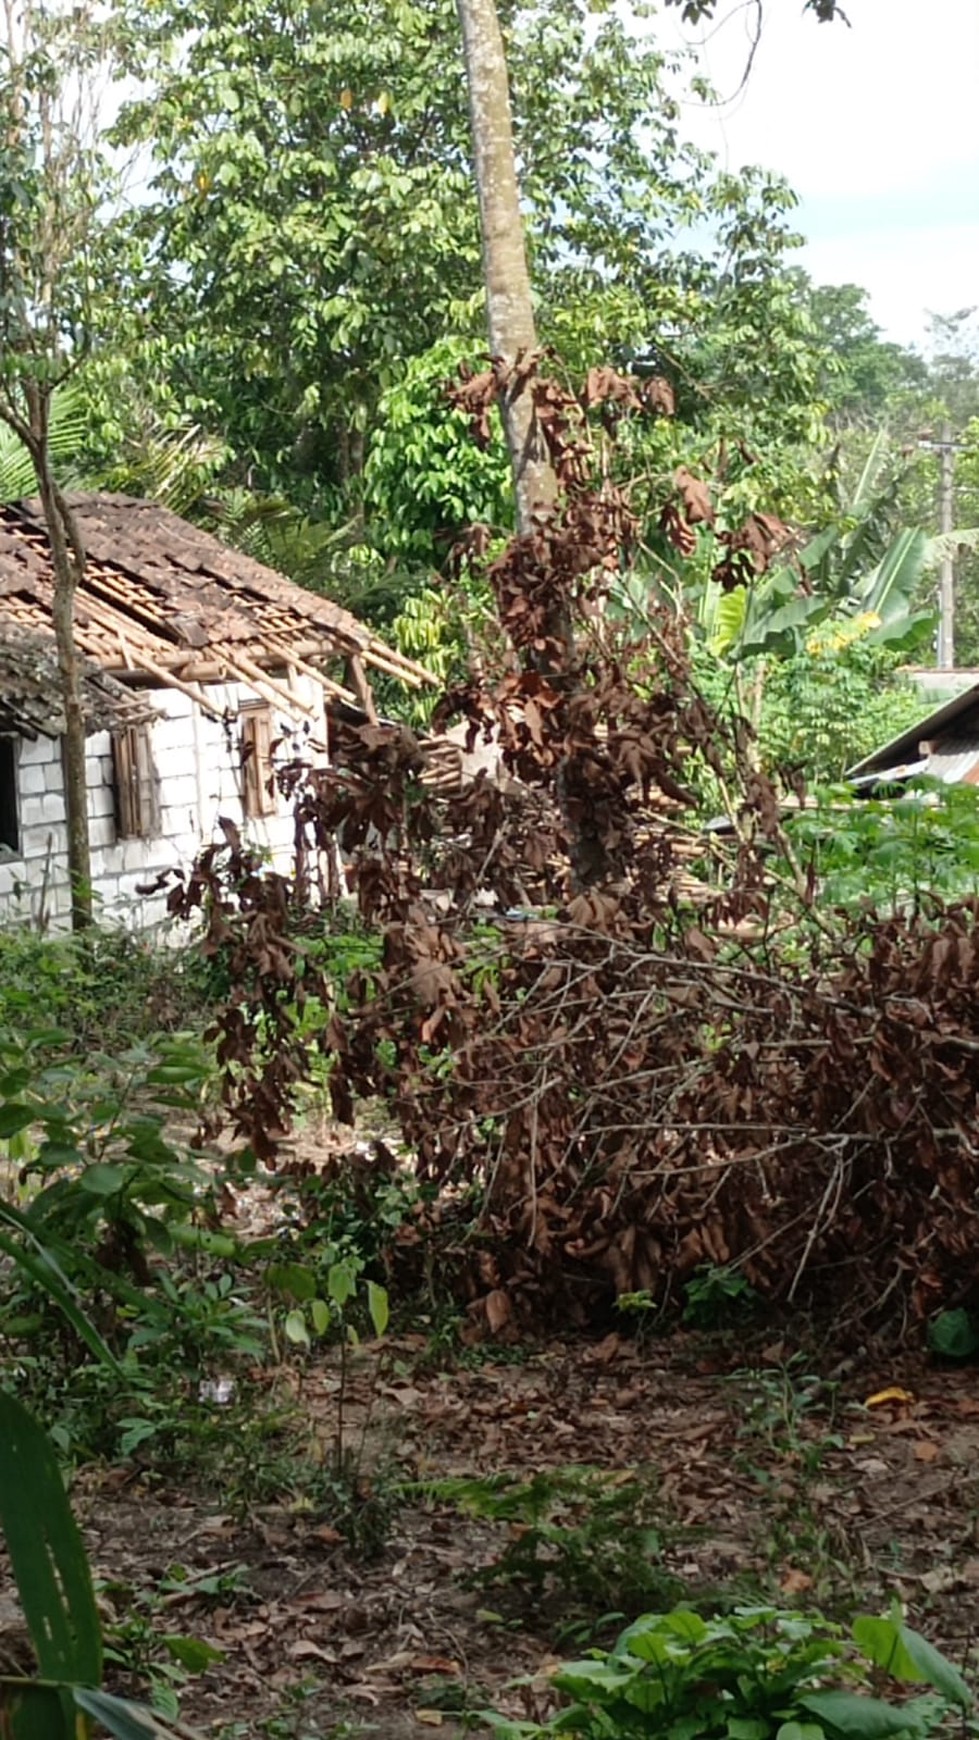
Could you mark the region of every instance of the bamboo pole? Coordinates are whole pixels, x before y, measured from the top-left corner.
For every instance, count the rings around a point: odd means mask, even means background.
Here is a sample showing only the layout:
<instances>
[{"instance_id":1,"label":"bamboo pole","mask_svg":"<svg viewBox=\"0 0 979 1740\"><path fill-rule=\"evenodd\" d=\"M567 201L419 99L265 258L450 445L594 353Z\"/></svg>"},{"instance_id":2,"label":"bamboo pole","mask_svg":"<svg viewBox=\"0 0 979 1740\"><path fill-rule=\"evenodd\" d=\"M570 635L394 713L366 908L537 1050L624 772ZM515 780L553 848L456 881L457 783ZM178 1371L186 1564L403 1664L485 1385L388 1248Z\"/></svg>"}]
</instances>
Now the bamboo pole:
<instances>
[{"instance_id":1,"label":"bamboo pole","mask_svg":"<svg viewBox=\"0 0 979 1740\"><path fill-rule=\"evenodd\" d=\"M359 703L365 712L370 724L376 726L379 721L373 695L359 654L350 654L348 663L354 689Z\"/></svg>"},{"instance_id":2,"label":"bamboo pole","mask_svg":"<svg viewBox=\"0 0 979 1740\"><path fill-rule=\"evenodd\" d=\"M291 694L288 689L275 682L261 667L247 655L239 651L233 653L225 646L216 650L228 670L245 681L270 704L281 707L292 713L300 712L311 718L315 718L315 709Z\"/></svg>"}]
</instances>

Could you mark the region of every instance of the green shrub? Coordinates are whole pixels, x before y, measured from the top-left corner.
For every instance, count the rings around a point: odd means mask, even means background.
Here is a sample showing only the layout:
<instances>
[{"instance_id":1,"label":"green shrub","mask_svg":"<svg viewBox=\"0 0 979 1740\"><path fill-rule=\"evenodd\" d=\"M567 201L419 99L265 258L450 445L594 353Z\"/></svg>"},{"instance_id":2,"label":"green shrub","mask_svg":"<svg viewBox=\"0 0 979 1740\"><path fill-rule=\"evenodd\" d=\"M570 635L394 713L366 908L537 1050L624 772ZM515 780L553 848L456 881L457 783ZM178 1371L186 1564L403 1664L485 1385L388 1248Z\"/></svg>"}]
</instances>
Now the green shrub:
<instances>
[{"instance_id":1,"label":"green shrub","mask_svg":"<svg viewBox=\"0 0 979 1740\"><path fill-rule=\"evenodd\" d=\"M850 1636L818 1615L806 1616L763 1607L738 1609L726 1617L706 1619L685 1608L642 1617L622 1634L614 1648L562 1666L551 1681L565 1702L557 1714L544 1724L509 1720L492 1711L483 1718L505 1740L532 1740L559 1733L586 1740L765 1740L920 1740L936 1731L950 1710L966 1711L972 1698L959 1673L925 1639L904 1624L897 1603L887 1618L857 1618ZM902 1702L903 1687L918 1685L932 1690Z\"/></svg>"},{"instance_id":2,"label":"green shrub","mask_svg":"<svg viewBox=\"0 0 979 1740\"><path fill-rule=\"evenodd\" d=\"M566 1619L576 1609L610 1612L616 1620L638 1611L652 1599L675 1598L680 1582L664 1565L665 1529L651 1472L632 1470L617 1472L575 1466L539 1471L526 1481L505 1473L481 1479L450 1479L426 1488L429 1496L452 1502L467 1514L506 1526L502 1550L486 1565L468 1575L470 1585L550 1607L555 1617Z\"/></svg>"},{"instance_id":3,"label":"green shrub","mask_svg":"<svg viewBox=\"0 0 979 1740\"><path fill-rule=\"evenodd\" d=\"M0 1028L62 1028L80 1050L93 1045L106 1052L156 1033L199 1024L201 1013L211 1000L210 968L193 949L174 949L119 929L94 928L77 936L48 938L24 929L0 931Z\"/></svg>"}]
</instances>

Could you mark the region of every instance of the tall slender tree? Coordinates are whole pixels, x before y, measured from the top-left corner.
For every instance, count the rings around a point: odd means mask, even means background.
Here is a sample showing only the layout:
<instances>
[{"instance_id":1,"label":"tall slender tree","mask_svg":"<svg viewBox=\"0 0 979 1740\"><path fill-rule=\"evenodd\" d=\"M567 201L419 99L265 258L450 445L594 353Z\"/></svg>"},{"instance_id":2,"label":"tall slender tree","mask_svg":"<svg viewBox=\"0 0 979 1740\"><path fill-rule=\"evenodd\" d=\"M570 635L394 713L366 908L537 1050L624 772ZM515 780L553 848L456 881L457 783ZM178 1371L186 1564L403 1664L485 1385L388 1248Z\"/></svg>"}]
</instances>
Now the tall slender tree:
<instances>
[{"instance_id":1,"label":"tall slender tree","mask_svg":"<svg viewBox=\"0 0 979 1740\"><path fill-rule=\"evenodd\" d=\"M0 418L25 446L33 468L49 540L54 578L53 615L64 718L63 756L72 926L79 930L92 922L91 868L86 785L86 749L80 663L74 633L75 595L85 569L85 553L76 517L55 473L50 440L53 397L86 355L91 335L91 304L96 282L93 257L102 187L90 105L90 73L98 35L91 15L83 8L51 14L30 0L18 6L5 0L0 20L0 134L4 159L0 179Z\"/></svg>"},{"instance_id":2,"label":"tall slender tree","mask_svg":"<svg viewBox=\"0 0 979 1740\"><path fill-rule=\"evenodd\" d=\"M490 349L502 368L501 408L514 477L518 532L531 532L536 512L551 510L556 500L556 478L534 414L533 396L513 369L521 357L530 358L538 345L517 174L506 53L495 0L458 0L471 116L473 156L481 222L482 250Z\"/></svg>"}]
</instances>

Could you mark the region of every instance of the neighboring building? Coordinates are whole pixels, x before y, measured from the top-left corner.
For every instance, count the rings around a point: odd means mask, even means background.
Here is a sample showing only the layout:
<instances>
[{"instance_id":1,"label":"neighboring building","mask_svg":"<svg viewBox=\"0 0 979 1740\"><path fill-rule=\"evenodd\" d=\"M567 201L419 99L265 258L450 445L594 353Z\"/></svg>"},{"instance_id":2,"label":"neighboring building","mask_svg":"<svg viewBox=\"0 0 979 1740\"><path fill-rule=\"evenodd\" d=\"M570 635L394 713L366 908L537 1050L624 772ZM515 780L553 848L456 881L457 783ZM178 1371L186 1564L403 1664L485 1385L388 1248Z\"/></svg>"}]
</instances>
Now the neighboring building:
<instances>
[{"instance_id":1,"label":"neighboring building","mask_svg":"<svg viewBox=\"0 0 979 1740\"><path fill-rule=\"evenodd\" d=\"M961 783L979 786L979 684L975 684L939 707L916 725L907 730L848 770L846 778L861 787L879 783L898 783L914 777L929 777L950 784Z\"/></svg>"},{"instance_id":2,"label":"neighboring building","mask_svg":"<svg viewBox=\"0 0 979 1740\"><path fill-rule=\"evenodd\" d=\"M248 835L283 866L291 856L293 825L285 803L268 789L273 757L294 752L326 756L326 708L335 699L375 717L367 673L374 668L415 687L428 680L425 671L387 646L337 604L297 586L153 503L105 494L72 497L86 550L86 574L75 599L76 644L85 661L83 692L88 727L88 785L94 895L102 915L145 926L164 917L164 896L136 897L136 889L168 867L189 861L223 815L243 824ZM38 503L0 507L0 919L64 929L69 913L65 800L60 741L64 728L51 617L53 582L48 543Z\"/></svg>"},{"instance_id":3,"label":"neighboring building","mask_svg":"<svg viewBox=\"0 0 979 1740\"><path fill-rule=\"evenodd\" d=\"M901 674L920 691L925 704L930 702L937 706L938 702L954 698L979 683L979 667L956 667L952 669L909 666L902 668Z\"/></svg>"}]
</instances>

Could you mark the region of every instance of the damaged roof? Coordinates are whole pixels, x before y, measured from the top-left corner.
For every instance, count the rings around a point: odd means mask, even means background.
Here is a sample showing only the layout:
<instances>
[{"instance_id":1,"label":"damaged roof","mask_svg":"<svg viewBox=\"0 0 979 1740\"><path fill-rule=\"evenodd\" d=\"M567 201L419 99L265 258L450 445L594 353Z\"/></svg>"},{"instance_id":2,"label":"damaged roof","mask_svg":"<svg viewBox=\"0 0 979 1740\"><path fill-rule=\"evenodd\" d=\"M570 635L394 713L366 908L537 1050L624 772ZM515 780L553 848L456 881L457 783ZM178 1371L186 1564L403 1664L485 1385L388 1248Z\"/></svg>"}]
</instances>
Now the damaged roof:
<instances>
[{"instance_id":1,"label":"damaged roof","mask_svg":"<svg viewBox=\"0 0 979 1740\"><path fill-rule=\"evenodd\" d=\"M40 735L54 737L64 733L65 721L60 695L60 684L56 646L52 635L34 635L3 623L0 639L0 734L13 734L32 739ZM153 715L153 710L140 697L86 659L81 673L82 707L89 732L104 730L116 731L137 725Z\"/></svg>"},{"instance_id":2,"label":"damaged roof","mask_svg":"<svg viewBox=\"0 0 979 1740\"><path fill-rule=\"evenodd\" d=\"M123 682L176 687L208 706L198 684L239 679L277 704L308 712L276 675L293 671L315 678L328 695L356 703L363 699L365 666L417 687L432 680L422 667L387 646L344 608L301 587L155 503L116 494L69 494L86 552L86 571L75 600L75 631L78 650L105 673ZM35 637L51 634L54 581L47 535L38 500L0 506L0 633L11 627ZM324 668L341 662L339 672L329 676Z\"/></svg>"}]
</instances>

